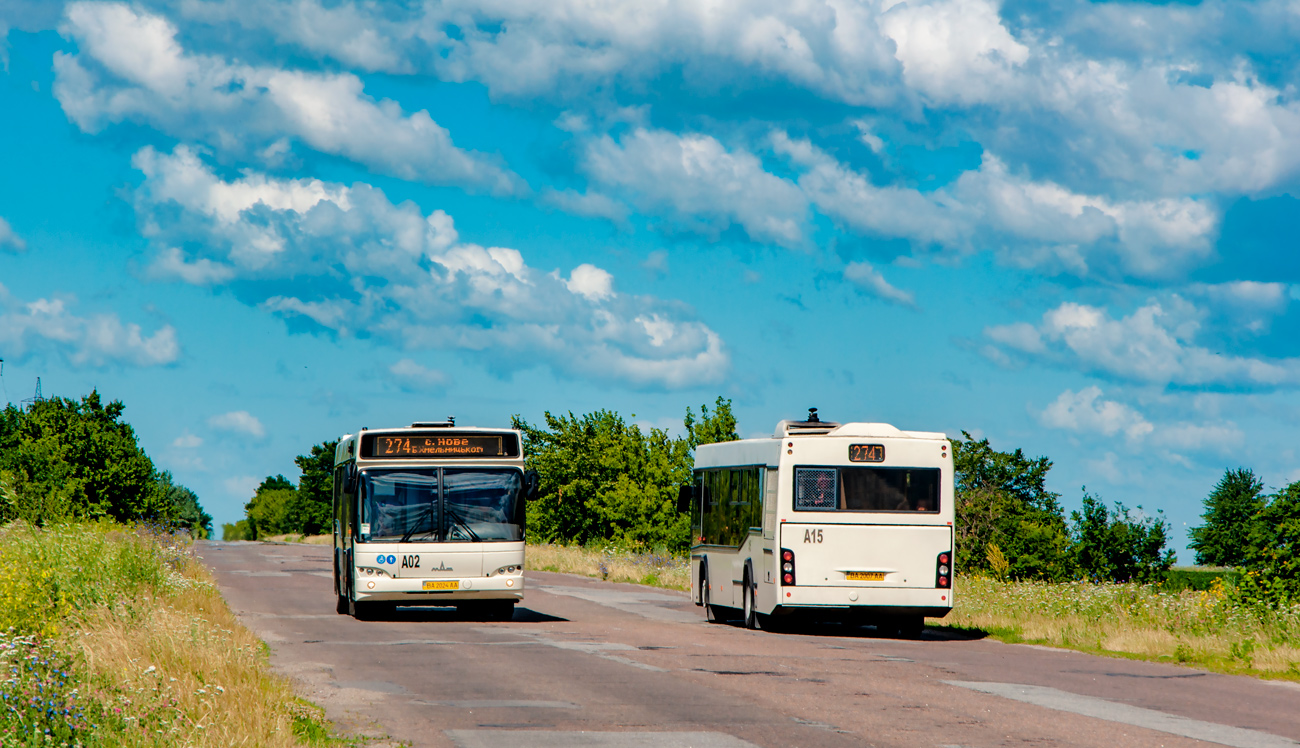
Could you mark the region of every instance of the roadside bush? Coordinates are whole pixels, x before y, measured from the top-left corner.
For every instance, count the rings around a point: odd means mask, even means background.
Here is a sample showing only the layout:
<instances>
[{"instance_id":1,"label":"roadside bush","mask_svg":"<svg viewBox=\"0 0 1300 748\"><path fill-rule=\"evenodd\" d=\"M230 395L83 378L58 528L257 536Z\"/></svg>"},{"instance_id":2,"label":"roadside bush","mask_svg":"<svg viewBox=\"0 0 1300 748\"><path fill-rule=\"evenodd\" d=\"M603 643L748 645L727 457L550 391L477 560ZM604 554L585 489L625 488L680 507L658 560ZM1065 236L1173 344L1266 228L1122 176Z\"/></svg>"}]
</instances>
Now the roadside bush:
<instances>
[{"instance_id":1,"label":"roadside bush","mask_svg":"<svg viewBox=\"0 0 1300 748\"><path fill-rule=\"evenodd\" d=\"M1154 517L1142 513L1140 505L1134 513L1117 502L1113 512L1095 497L1088 494L1085 489L1080 512L1072 512L1075 561L1080 572L1085 578L1095 582L1130 582L1149 583L1162 581L1174 560L1174 552L1166 547L1169 527L1160 512Z\"/></svg>"},{"instance_id":2,"label":"roadside bush","mask_svg":"<svg viewBox=\"0 0 1300 748\"><path fill-rule=\"evenodd\" d=\"M1287 486L1269 499L1266 505L1257 513L1251 526L1242 564L1244 573L1238 583L1238 589L1245 598L1259 601L1274 607L1283 607L1300 602L1300 480Z\"/></svg>"}]
</instances>

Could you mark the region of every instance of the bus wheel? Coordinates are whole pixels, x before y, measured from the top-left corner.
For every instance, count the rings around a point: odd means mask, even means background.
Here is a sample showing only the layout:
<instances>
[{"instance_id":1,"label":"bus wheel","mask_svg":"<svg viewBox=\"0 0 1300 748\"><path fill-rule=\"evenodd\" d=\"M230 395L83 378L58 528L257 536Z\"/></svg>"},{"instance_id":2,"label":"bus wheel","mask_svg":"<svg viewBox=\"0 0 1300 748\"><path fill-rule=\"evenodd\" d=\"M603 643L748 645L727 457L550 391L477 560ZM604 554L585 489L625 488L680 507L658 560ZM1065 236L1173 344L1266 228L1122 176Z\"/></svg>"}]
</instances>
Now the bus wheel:
<instances>
[{"instance_id":1,"label":"bus wheel","mask_svg":"<svg viewBox=\"0 0 1300 748\"><path fill-rule=\"evenodd\" d=\"M489 621L494 621L507 622L512 620L514 615L515 603L509 600L501 600L499 601L489 601L484 604L484 618Z\"/></svg>"},{"instance_id":2,"label":"bus wheel","mask_svg":"<svg viewBox=\"0 0 1300 748\"><path fill-rule=\"evenodd\" d=\"M899 618L897 624L897 631L900 638L913 640L917 640L921 639L924 628L924 617L920 615L907 615Z\"/></svg>"},{"instance_id":3,"label":"bus wheel","mask_svg":"<svg viewBox=\"0 0 1300 748\"><path fill-rule=\"evenodd\" d=\"M345 615L349 613L348 597L343 594L337 594L336 613L343 615Z\"/></svg>"},{"instance_id":4,"label":"bus wheel","mask_svg":"<svg viewBox=\"0 0 1300 748\"><path fill-rule=\"evenodd\" d=\"M744 623L744 627L751 630L758 628L757 614L755 600L755 591L751 581L751 576L747 565L744 575L742 603L742 607Z\"/></svg>"},{"instance_id":5,"label":"bus wheel","mask_svg":"<svg viewBox=\"0 0 1300 748\"><path fill-rule=\"evenodd\" d=\"M711 596L709 576L707 566L703 566L701 572L700 578L701 590L701 597L706 616L706 620L710 623L720 623L723 619L719 607L711 604Z\"/></svg>"}]
</instances>

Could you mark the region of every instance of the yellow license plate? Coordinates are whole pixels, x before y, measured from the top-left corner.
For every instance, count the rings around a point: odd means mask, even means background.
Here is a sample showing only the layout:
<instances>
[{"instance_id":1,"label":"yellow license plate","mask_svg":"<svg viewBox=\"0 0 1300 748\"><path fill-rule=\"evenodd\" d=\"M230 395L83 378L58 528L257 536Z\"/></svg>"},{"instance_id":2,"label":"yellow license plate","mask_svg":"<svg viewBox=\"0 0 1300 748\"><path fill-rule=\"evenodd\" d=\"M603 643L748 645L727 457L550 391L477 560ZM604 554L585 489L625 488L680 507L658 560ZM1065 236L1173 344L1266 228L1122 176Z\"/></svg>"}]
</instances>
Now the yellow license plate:
<instances>
[{"instance_id":1,"label":"yellow license plate","mask_svg":"<svg viewBox=\"0 0 1300 748\"><path fill-rule=\"evenodd\" d=\"M459 589L459 580L430 580L423 582L423 590L455 590Z\"/></svg>"},{"instance_id":2,"label":"yellow license plate","mask_svg":"<svg viewBox=\"0 0 1300 748\"><path fill-rule=\"evenodd\" d=\"M883 572L846 572L846 578L851 581L884 581L886 574Z\"/></svg>"}]
</instances>

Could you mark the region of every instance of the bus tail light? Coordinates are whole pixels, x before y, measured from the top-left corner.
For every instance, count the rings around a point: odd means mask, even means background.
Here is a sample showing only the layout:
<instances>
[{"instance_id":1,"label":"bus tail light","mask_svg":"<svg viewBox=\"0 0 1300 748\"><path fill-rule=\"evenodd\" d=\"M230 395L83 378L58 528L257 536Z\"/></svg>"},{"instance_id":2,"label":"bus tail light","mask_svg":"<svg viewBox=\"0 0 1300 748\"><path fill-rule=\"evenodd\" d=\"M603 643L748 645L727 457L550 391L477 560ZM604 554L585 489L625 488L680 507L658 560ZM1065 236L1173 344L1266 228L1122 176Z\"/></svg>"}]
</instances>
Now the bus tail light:
<instances>
[{"instance_id":1,"label":"bus tail light","mask_svg":"<svg viewBox=\"0 0 1300 748\"><path fill-rule=\"evenodd\" d=\"M937 564L936 587L946 589L951 587L953 560L951 551L940 553L937 559Z\"/></svg>"},{"instance_id":2,"label":"bus tail light","mask_svg":"<svg viewBox=\"0 0 1300 748\"><path fill-rule=\"evenodd\" d=\"M796 584L795 567L795 560L793 550L783 548L781 551L781 580L783 585L792 586Z\"/></svg>"}]
</instances>

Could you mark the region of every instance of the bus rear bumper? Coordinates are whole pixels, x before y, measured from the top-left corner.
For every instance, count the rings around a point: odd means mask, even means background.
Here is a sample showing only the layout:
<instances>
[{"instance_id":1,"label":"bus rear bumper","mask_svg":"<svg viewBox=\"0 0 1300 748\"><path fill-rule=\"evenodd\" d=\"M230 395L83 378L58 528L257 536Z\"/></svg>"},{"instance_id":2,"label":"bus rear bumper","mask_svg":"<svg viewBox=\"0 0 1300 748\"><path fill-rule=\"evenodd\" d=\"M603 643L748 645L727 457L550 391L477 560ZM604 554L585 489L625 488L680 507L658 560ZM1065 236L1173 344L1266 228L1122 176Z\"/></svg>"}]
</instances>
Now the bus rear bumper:
<instances>
[{"instance_id":1,"label":"bus rear bumper","mask_svg":"<svg viewBox=\"0 0 1300 748\"><path fill-rule=\"evenodd\" d=\"M363 577L356 580L355 600L360 601L391 602L409 605L452 605L480 600L509 600L517 602L523 599L524 581L522 575L504 575L494 577L459 579L402 579ZM457 582L457 589L424 589L424 582Z\"/></svg>"},{"instance_id":2,"label":"bus rear bumper","mask_svg":"<svg viewBox=\"0 0 1300 748\"><path fill-rule=\"evenodd\" d=\"M784 609L813 608L835 608L877 612L883 614L922 614L928 617L944 617L951 611L953 604L953 591L949 589L909 588L881 588L824 586L810 587L779 587L777 605Z\"/></svg>"}]
</instances>

